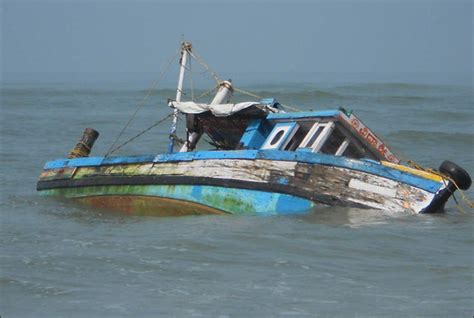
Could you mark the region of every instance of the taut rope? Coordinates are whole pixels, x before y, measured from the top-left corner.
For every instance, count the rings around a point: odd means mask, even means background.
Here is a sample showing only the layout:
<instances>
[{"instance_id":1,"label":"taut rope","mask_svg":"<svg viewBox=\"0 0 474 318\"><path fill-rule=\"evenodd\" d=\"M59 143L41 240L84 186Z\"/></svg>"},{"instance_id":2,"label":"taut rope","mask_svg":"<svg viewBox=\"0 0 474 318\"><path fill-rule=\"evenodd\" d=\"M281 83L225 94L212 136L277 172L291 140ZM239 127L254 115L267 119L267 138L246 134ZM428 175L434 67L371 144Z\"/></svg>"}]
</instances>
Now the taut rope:
<instances>
[{"instance_id":1,"label":"taut rope","mask_svg":"<svg viewBox=\"0 0 474 318\"><path fill-rule=\"evenodd\" d=\"M114 152L118 148L114 148L116 144L135 117L139 111L144 105L145 103L151 95L153 91L163 79L170 66L174 60L175 60L178 55L180 51L178 50L175 55L171 58L165 67L162 71L159 78L155 80L145 96L137 106L135 111L122 129L105 155L105 157L107 157ZM111 150L114 149L113 151Z\"/></svg>"}]
</instances>

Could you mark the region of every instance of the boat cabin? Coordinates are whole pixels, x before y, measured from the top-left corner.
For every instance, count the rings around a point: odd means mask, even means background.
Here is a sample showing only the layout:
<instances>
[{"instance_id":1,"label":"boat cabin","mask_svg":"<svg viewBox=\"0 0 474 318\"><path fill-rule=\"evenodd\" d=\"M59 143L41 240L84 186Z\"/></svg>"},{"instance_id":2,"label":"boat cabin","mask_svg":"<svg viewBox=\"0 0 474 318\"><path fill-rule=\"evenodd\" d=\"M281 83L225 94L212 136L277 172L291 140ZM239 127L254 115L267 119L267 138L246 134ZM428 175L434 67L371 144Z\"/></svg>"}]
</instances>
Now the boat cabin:
<instances>
[{"instance_id":1,"label":"boat cabin","mask_svg":"<svg viewBox=\"0 0 474 318\"><path fill-rule=\"evenodd\" d=\"M375 160L379 160L380 156L367 147L348 129L344 125L339 119L339 111L321 111L319 112L303 113L299 116L292 115L285 113L268 115L266 119L255 120L250 123L240 141L241 149L252 149L294 151L304 151L327 154L338 156L344 156L357 159L363 158Z\"/></svg>"},{"instance_id":2,"label":"boat cabin","mask_svg":"<svg viewBox=\"0 0 474 318\"><path fill-rule=\"evenodd\" d=\"M199 135L206 134L211 140L211 145L220 150L240 150L244 149L258 150L303 151L359 159L366 159L379 161L383 160L398 163L399 161L379 138L351 112L344 109L306 112L296 112L288 113L281 111L278 103L273 99L266 99L241 109L216 116L214 109L208 108L200 113L187 115L188 134L197 131ZM219 104L214 106L219 109ZM189 150L194 149L194 144Z\"/></svg>"}]
</instances>

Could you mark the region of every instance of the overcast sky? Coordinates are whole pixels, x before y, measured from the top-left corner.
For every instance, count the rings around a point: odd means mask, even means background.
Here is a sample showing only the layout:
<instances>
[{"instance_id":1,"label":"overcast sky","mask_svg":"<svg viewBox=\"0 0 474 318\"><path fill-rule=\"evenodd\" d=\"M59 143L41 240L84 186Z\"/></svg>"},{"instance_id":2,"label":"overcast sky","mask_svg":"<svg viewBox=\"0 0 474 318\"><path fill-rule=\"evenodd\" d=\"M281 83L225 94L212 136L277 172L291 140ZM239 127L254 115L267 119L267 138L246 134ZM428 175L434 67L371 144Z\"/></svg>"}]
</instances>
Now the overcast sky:
<instances>
[{"instance_id":1,"label":"overcast sky","mask_svg":"<svg viewBox=\"0 0 474 318\"><path fill-rule=\"evenodd\" d=\"M172 55L183 35L192 42L197 51L215 70L235 72L473 72L473 6L471 0L444 0L316 1L141 1L123 0L117 1L99 0L91 1L1 0L1 22L2 74L14 72L154 72Z\"/></svg>"}]
</instances>

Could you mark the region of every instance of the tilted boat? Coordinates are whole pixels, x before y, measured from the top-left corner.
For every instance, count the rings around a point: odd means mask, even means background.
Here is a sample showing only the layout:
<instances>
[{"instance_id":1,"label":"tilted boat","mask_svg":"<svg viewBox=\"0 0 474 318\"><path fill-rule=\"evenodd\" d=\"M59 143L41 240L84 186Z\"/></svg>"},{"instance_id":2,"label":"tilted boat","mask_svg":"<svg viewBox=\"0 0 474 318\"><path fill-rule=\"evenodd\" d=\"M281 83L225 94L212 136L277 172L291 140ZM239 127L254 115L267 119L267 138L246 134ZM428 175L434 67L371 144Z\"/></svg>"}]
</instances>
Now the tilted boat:
<instances>
[{"instance_id":1,"label":"tilted boat","mask_svg":"<svg viewBox=\"0 0 474 318\"><path fill-rule=\"evenodd\" d=\"M449 161L443 162L438 170L410 166L402 163L382 140L378 137L352 112L344 109L303 112L286 112L275 99L265 99L254 102L231 104L227 102L235 89L230 81L221 81L216 95L210 104L181 101L184 75L188 59L194 56L191 45L184 41L181 49L180 70L176 99L168 103L173 109L173 121L167 153L141 156L118 156L88 157L98 133L91 129L86 129L84 136L67 158L46 162L36 188L41 194L69 198L98 207L137 213L152 213L161 215L216 214L232 214L283 215L308 213L315 206L340 206L420 213L442 212L445 204L455 191L469 189L472 179L464 169ZM180 113L186 116L186 138L180 150L175 152L177 118ZM196 146L204 134L211 139L215 149L197 151Z\"/></svg>"}]
</instances>

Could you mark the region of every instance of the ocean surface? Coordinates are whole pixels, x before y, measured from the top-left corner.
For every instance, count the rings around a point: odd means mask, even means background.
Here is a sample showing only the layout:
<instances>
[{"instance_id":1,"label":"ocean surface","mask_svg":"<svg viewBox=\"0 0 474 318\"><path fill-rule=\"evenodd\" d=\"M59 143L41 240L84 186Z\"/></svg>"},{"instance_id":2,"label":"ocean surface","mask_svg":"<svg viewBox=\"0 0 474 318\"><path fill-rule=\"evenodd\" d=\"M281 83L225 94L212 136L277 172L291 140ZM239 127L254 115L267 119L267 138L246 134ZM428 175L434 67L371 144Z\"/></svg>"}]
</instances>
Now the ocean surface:
<instances>
[{"instance_id":1,"label":"ocean surface","mask_svg":"<svg viewBox=\"0 0 474 318\"><path fill-rule=\"evenodd\" d=\"M139 111L117 143L121 144L168 114L167 99L175 96L175 90L157 87L148 94L146 85L73 83L35 83L25 82L1 83L1 114L0 173L1 177L0 250L0 314L1 318L20 317L472 317L474 313L474 211L465 207L459 211L451 199L444 214L424 215L329 207L315 209L307 216L289 217L216 216L172 217L131 216L88 208L71 202L37 196L35 186L44 162L66 156L87 126L97 129L101 134L93 150L93 155L104 155L138 107ZM283 79L240 87L262 97L274 97L282 103L303 110L333 109L341 106L354 110L401 158L409 158L423 165L437 168L444 159L452 160L474 175L474 95L472 86L395 82L287 82ZM121 149L118 154L146 154L163 152L166 148L169 120ZM202 89L187 93L186 98L203 93ZM252 99L236 94L235 101ZM465 193L473 199L473 189Z\"/></svg>"}]
</instances>

